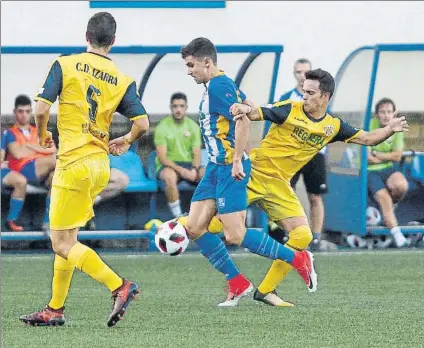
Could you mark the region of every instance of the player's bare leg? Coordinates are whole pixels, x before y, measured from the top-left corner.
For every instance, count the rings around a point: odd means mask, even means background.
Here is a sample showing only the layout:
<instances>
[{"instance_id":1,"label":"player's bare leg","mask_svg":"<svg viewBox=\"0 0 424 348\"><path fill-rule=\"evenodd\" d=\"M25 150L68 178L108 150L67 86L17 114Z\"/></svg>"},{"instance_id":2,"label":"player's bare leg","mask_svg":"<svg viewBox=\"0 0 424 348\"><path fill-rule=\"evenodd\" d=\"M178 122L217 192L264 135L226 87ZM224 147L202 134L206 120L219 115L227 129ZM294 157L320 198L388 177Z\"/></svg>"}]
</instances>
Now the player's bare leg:
<instances>
[{"instance_id":1,"label":"player's bare leg","mask_svg":"<svg viewBox=\"0 0 424 348\"><path fill-rule=\"evenodd\" d=\"M190 212L188 217L187 230L189 235L201 249L201 253L206 257L213 267L225 275L228 282L228 292L227 299L218 305L221 307L231 307L236 306L238 302L241 298L249 293L252 289L251 283L242 275L235 265L222 241L217 235L207 232L209 224L216 213L216 202L212 199L203 200L191 203Z\"/></svg>"},{"instance_id":2,"label":"player's bare leg","mask_svg":"<svg viewBox=\"0 0 424 348\"><path fill-rule=\"evenodd\" d=\"M310 208L311 216L310 214L311 224L311 229L313 233L313 239L312 243L310 247L312 251L319 249L319 244L323 227L324 219L324 205L323 200L321 195L316 194L308 193L308 199L310 204Z\"/></svg>"},{"instance_id":3,"label":"player's bare leg","mask_svg":"<svg viewBox=\"0 0 424 348\"><path fill-rule=\"evenodd\" d=\"M20 320L31 325L44 326L63 325L65 321L63 313L67 292L69 288L74 267L88 274L97 281L106 285L112 293L114 301L112 310L107 323L108 326L114 326L123 316L127 307L139 291L136 283L125 280L121 278L107 266L93 250L82 244L77 241L78 228L74 228L67 230L51 230L50 236L53 250L56 254L55 260L54 275L52 285L52 298L48 306L44 310L27 315L20 316ZM62 271L69 271L65 276Z\"/></svg>"},{"instance_id":4,"label":"player's bare leg","mask_svg":"<svg viewBox=\"0 0 424 348\"><path fill-rule=\"evenodd\" d=\"M375 193L374 197L379 204L382 213L383 221L387 228L390 230L396 245L398 248L403 247L406 243L406 239L399 228L397 219L394 210L393 200L388 190L386 189L381 189Z\"/></svg>"}]
</instances>

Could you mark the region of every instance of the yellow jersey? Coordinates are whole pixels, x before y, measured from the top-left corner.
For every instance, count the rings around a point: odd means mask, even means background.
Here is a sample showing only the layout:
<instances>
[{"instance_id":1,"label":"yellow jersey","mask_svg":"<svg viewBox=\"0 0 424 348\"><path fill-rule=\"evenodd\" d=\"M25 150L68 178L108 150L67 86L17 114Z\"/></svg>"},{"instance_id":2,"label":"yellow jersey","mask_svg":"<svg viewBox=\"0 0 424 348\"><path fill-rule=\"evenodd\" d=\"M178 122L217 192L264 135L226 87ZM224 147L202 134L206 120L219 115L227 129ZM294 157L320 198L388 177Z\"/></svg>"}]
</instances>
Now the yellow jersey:
<instances>
[{"instance_id":1,"label":"yellow jersey","mask_svg":"<svg viewBox=\"0 0 424 348\"><path fill-rule=\"evenodd\" d=\"M251 154L252 168L267 175L276 176L289 180L310 160L325 146L329 143L337 141L343 141L348 142L357 137L362 130L354 128L340 119L327 113L321 119L314 119L303 110L303 101L297 102L289 100L279 102L258 108L262 120L268 120L273 123L265 138L261 142L260 147L252 150Z\"/></svg>"},{"instance_id":2,"label":"yellow jersey","mask_svg":"<svg viewBox=\"0 0 424 348\"><path fill-rule=\"evenodd\" d=\"M57 124L59 135L59 146L57 167L64 167L87 156L101 152L108 152L109 130L115 112L119 112L131 120L147 117L145 110L139 98L135 81L121 72L110 58L90 52L86 52L81 54L61 56L54 61L51 67L43 86L34 100L41 100L51 105L59 98L59 104L57 120Z\"/></svg>"}]
</instances>

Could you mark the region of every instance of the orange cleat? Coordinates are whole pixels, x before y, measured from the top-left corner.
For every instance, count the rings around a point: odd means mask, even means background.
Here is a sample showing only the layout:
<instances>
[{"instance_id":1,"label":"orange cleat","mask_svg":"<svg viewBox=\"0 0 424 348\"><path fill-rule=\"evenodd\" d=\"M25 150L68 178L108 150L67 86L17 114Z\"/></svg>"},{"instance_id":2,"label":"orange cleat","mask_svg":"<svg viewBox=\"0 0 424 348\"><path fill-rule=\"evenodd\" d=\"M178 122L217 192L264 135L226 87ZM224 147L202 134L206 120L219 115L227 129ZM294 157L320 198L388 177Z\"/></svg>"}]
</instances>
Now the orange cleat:
<instances>
[{"instance_id":1,"label":"orange cleat","mask_svg":"<svg viewBox=\"0 0 424 348\"><path fill-rule=\"evenodd\" d=\"M108 327L114 326L120 320L121 320L127 308L131 301L135 299L135 295L139 293L139 286L135 283L124 279L122 286L117 289L112 293L112 297L114 300L112 310L107 323Z\"/></svg>"}]
</instances>

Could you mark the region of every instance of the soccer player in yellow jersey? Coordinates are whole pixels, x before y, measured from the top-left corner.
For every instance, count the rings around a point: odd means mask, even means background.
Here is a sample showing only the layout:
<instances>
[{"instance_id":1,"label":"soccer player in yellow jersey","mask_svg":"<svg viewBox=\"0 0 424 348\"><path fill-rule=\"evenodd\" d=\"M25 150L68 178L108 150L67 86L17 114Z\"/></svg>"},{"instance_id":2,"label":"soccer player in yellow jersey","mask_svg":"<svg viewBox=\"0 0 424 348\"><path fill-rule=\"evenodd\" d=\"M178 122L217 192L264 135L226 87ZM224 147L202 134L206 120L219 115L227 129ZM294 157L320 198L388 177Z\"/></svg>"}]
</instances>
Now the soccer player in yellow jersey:
<instances>
[{"instance_id":1,"label":"soccer player in yellow jersey","mask_svg":"<svg viewBox=\"0 0 424 348\"><path fill-rule=\"evenodd\" d=\"M329 101L333 94L335 87L334 78L327 72L320 69L307 71L305 81L303 85L303 101L295 102L288 100L261 107L255 107L252 103L244 104L234 104L230 109L231 113L238 119L247 115L251 121L268 120L273 123L267 135L262 141L260 147L253 150L250 155L252 166L251 176L247 187L248 197L248 203L257 203L268 215L270 219L274 221L282 228L289 232L289 239L285 245L295 251L305 250L312 239L312 234L303 208L296 194L290 185L290 181L294 174L301 168L325 146L329 143L337 141L350 142L367 146L379 144L397 132L408 131L408 125L404 117L394 118L384 127L368 132L352 127L338 118L326 113ZM286 276L294 266L277 258L273 263L265 278L254 293L254 299L275 306L292 306L293 304L283 301L275 292L276 287ZM216 230L217 220L213 228Z\"/></svg>"},{"instance_id":2,"label":"soccer player in yellow jersey","mask_svg":"<svg viewBox=\"0 0 424 348\"><path fill-rule=\"evenodd\" d=\"M75 267L97 281L103 284L112 292L114 300L113 307L107 322L108 327L116 324L135 295L139 291L136 283L123 279L104 263L95 251L77 241L77 232L94 216L93 203L96 197L108 184L110 173L108 153L119 155L127 151L132 143L148 131L149 123L145 110L137 94L135 81L121 72L107 56L115 40L116 22L112 15L105 11L94 15L88 22L86 36L88 47L85 53L59 57L54 62L41 89L35 99L37 103L35 113L38 135L41 146L48 147L52 144L51 133L47 131L50 108L59 95L59 107L57 121L59 136L59 149L56 168L52 185L50 215L50 237L55 254L51 301L46 308L38 312L21 316L19 320L32 325L52 326L65 324L64 305ZM130 133L109 142L109 130L115 110L133 121Z\"/></svg>"}]
</instances>

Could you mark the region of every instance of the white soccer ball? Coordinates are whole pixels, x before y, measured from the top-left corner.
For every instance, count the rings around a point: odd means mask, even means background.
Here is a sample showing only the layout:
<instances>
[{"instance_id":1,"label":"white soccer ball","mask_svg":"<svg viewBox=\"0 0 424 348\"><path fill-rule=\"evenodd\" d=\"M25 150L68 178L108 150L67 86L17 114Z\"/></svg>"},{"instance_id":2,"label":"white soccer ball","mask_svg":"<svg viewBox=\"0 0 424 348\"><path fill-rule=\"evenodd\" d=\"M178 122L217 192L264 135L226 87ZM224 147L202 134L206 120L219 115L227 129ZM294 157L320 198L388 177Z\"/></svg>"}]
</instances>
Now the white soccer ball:
<instances>
[{"instance_id":1,"label":"white soccer ball","mask_svg":"<svg viewBox=\"0 0 424 348\"><path fill-rule=\"evenodd\" d=\"M174 220L170 220L160 225L155 236L155 243L160 252L172 256L176 256L182 254L186 249L189 244L189 239L185 227L180 223Z\"/></svg>"},{"instance_id":2,"label":"white soccer ball","mask_svg":"<svg viewBox=\"0 0 424 348\"><path fill-rule=\"evenodd\" d=\"M378 209L374 208L376 207L369 206L366 210L366 222L368 226L376 226L380 224L381 222L381 215Z\"/></svg>"}]
</instances>

